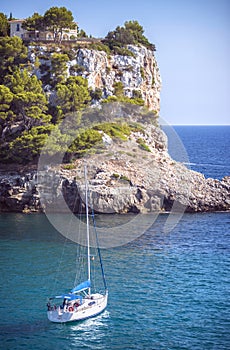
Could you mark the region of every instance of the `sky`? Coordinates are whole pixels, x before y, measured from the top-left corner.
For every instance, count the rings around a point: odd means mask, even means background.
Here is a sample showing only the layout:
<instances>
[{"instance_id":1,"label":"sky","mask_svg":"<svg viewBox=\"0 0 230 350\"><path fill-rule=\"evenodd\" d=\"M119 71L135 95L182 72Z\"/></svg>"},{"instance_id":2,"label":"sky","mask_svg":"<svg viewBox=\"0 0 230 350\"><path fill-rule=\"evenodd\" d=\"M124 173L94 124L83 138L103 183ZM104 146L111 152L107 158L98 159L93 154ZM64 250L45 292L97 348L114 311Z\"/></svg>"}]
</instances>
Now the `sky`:
<instances>
[{"instance_id":1,"label":"sky","mask_svg":"<svg viewBox=\"0 0 230 350\"><path fill-rule=\"evenodd\" d=\"M145 36L156 45L156 55L162 80L161 103L160 116L168 123L174 125L223 125L230 124L230 0L99 0L64 0L60 1L46 0L40 0L35 2L27 0L0 0L0 11L9 16L11 12L15 18L26 18L37 12L42 15L52 6L63 6L72 11L75 20L78 24L80 29L84 29L87 34L96 37L104 37L110 31L114 30L118 25L122 26L125 21L136 20L143 26Z\"/></svg>"}]
</instances>

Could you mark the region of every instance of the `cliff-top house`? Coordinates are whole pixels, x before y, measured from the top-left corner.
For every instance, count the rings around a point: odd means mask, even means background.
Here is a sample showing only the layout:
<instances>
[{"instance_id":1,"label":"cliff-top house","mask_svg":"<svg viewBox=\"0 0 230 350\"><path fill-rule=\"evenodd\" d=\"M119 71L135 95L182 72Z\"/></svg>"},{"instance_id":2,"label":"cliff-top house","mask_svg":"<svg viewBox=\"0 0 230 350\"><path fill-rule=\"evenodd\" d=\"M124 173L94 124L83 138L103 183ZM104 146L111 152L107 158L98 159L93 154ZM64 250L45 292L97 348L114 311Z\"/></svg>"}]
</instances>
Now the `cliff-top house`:
<instances>
[{"instance_id":1,"label":"cliff-top house","mask_svg":"<svg viewBox=\"0 0 230 350\"><path fill-rule=\"evenodd\" d=\"M25 41L54 41L54 37L52 31L47 30L41 31L28 31L22 28L22 24L24 21L24 19L16 19L18 20L13 20L9 21L10 27L10 35L11 37L15 36L19 37ZM63 30L62 39L66 41L75 39L77 38L78 30L76 25L76 29L65 29Z\"/></svg>"}]
</instances>

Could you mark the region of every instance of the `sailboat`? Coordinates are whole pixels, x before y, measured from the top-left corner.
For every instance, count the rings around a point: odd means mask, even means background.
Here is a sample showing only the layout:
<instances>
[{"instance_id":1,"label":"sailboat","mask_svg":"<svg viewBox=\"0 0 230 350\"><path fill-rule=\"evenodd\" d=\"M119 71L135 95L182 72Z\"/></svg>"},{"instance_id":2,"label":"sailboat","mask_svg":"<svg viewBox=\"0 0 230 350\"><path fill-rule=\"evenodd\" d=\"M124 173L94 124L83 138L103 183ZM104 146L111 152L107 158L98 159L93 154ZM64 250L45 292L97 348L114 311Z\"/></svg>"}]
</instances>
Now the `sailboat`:
<instances>
[{"instance_id":1,"label":"sailboat","mask_svg":"<svg viewBox=\"0 0 230 350\"><path fill-rule=\"evenodd\" d=\"M108 292L102 261L95 224L94 224L96 238L98 255L104 288L104 292L92 292L91 269L91 257L90 239L89 220L88 195L87 166L84 167L85 181L85 196L86 218L87 253L86 265L87 274L88 279L78 284L71 290L69 292L54 296L49 298L47 305L47 314L48 318L51 322L62 323L77 321L79 321L93 317L104 311L107 306L108 296ZM95 223L94 218L93 214L93 222ZM56 305L58 301L59 306Z\"/></svg>"}]
</instances>

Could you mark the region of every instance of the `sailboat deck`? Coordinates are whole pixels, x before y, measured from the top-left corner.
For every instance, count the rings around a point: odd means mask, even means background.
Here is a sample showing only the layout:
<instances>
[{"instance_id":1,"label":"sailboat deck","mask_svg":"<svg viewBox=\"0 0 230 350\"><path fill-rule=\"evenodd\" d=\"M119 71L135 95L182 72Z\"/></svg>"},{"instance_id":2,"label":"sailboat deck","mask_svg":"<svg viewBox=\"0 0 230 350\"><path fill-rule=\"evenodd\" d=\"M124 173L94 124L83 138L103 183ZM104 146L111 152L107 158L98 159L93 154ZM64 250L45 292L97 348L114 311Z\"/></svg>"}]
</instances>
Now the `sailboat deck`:
<instances>
[{"instance_id":1,"label":"sailboat deck","mask_svg":"<svg viewBox=\"0 0 230 350\"><path fill-rule=\"evenodd\" d=\"M72 301L65 305L64 308L60 306L56 308L52 308L52 309L48 311L48 319L53 322L67 322L81 320L97 315L103 311L107 307L107 302L108 294L104 295L98 293L94 293L89 297L83 299L81 305L76 306L76 301Z\"/></svg>"}]
</instances>

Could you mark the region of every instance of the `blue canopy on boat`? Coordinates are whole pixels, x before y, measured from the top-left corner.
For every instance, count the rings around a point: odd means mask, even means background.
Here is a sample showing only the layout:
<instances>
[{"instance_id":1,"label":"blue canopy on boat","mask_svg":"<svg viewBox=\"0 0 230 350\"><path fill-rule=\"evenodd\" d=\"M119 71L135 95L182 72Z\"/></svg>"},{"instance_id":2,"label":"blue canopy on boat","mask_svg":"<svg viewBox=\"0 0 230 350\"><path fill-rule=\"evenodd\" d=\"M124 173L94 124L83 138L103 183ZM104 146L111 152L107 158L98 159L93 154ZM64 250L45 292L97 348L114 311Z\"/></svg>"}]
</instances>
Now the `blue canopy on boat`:
<instances>
[{"instance_id":1,"label":"blue canopy on boat","mask_svg":"<svg viewBox=\"0 0 230 350\"><path fill-rule=\"evenodd\" d=\"M85 281L78 285L70 291L72 292L70 293L75 293L80 292L84 290L89 288L91 284L90 280L86 280L88 281Z\"/></svg>"},{"instance_id":2,"label":"blue canopy on boat","mask_svg":"<svg viewBox=\"0 0 230 350\"><path fill-rule=\"evenodd\" d=\"M64 299L71 300L80 299L81 302L82 300L82 296L73 294L71 293L65 293L67 294L63 294L52 297L49 299Z\"/></svg>"}]
</instances>

